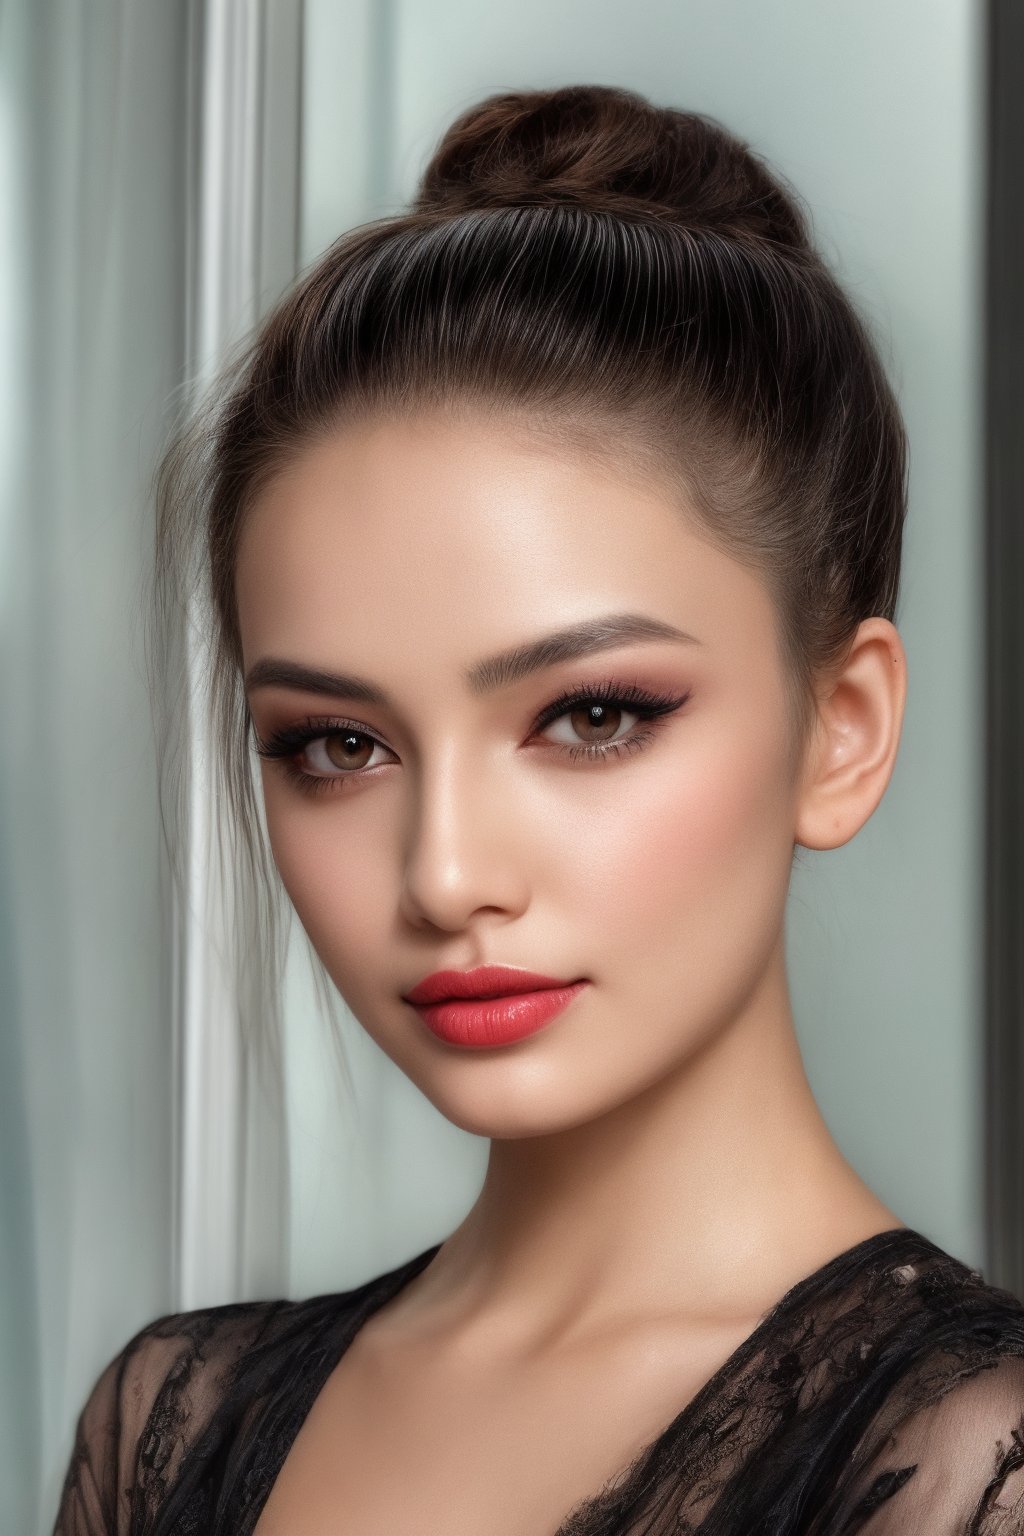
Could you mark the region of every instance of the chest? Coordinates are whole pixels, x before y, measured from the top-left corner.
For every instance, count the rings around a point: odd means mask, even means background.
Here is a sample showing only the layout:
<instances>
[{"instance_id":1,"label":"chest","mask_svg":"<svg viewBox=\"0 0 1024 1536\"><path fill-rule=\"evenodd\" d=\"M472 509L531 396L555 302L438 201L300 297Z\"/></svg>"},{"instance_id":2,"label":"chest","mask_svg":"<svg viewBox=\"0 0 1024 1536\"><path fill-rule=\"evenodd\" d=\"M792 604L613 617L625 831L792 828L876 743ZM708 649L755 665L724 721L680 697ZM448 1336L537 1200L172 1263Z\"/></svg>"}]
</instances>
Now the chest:
<instances>
[{"instance_id":1,"label":"chest","mask_svg":"<svg viewBox=\"0 0 1024 1536\"><path fill-rule=\"evenodd\" d=\"M253 1536L415 1536L552 1536L578 1504L595 1496L610 1479L618 1477L695 1396L739 1342L739 1334L659 1332L550 1361L487 1370L440 1350L406 1357L350 1347L321 1390L288 1453L258 1520Z\"/></svg>"}]
</instances>

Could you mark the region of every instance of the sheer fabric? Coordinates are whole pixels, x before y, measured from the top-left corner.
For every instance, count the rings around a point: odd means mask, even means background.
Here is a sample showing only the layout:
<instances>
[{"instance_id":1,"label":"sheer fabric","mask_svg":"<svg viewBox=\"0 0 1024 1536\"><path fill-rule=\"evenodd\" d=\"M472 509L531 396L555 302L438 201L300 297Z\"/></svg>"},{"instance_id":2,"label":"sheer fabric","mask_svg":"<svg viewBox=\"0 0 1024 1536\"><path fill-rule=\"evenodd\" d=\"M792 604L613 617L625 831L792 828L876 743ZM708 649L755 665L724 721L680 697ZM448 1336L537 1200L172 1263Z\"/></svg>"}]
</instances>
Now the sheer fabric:
<instances>
[{"instance_id":1,"label":"sheer fabric","mask_svg":"<svg viewBox=\"0 0 1024 1536\"><path fill-rule=\"evenodd\" d=\"M566 1515L555 1536L890 1536L1024 1536L1024 1305L912 1229L896 1228L854 1245L793 1287L665 1429L626 1469ZM437 1245L350 1291L302 1300L241 1303L164 1317L144 1327L102 1372L81 1413L53 1536L249 1536L294 1438L320 1389L363 1322L431 1261Z\"/></svg>"}]
</instances>

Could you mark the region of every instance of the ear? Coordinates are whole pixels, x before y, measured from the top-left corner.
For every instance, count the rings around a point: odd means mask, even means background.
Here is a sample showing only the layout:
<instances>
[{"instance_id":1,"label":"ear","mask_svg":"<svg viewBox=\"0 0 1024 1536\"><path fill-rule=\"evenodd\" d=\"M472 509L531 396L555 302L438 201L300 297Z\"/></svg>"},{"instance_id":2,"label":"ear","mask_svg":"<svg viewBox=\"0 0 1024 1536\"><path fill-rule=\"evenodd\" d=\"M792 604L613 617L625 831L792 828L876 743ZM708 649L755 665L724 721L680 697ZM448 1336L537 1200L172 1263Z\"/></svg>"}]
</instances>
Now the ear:
<instances>
[{"instance_id":1,"label":"ear","mask_svg":"<svg viewBox=\"0 0 1024 1536\"><path fill-rule=\"evenodd\" d=\"M817 718L806 753L793 841L811 849L833 849L847 843L871 816L883 796L893 770L903 722L907 680L906 656L898 631L889 620L875 616L860 623L844 666L820 684Z\"/></svg>"}]
</instances>

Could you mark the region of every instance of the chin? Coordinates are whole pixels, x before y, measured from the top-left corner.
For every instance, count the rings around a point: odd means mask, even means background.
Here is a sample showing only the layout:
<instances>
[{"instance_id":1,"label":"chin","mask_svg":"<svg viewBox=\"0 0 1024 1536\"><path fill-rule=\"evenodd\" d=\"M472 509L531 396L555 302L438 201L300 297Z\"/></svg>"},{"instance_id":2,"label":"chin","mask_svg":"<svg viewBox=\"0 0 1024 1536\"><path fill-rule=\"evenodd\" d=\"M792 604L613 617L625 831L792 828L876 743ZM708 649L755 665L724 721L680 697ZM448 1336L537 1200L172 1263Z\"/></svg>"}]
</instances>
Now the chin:
<instances>
[{"instance_id":1,"label":"chin","mask_svg":"<svg viewBox=\"0 0 1024 1536\"><path fill-rule=\"evenodd\" d=\"M460 1059L457 1072L447 1072L443 1066L427 1072L407 1073L444 1118L471 1134L495 1140L513 1140L562 1134L590 1123L619 1108L634 1095L620 1078L614 1085L586 1084L568 1067L558 1070L521 1058L515 1066L491 1054L485 1069L474 1072L465 1069L485 1065Z\"/></svg>"}]
</instances>

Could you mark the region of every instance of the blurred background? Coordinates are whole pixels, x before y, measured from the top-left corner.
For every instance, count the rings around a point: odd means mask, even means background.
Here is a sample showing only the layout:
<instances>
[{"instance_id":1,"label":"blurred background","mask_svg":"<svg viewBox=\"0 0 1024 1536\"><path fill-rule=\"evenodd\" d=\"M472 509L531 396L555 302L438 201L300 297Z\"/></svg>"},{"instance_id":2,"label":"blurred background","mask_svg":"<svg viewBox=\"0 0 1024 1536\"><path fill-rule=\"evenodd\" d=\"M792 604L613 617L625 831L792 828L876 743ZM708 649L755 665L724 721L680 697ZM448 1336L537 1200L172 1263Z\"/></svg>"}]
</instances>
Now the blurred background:
<instances>
[{"instance_id":1,"label":"blurred background","mask_svg":"<svg viewBox=\"0 0 1024 1536\"><path fill-rule=\"evenodd\" d=\"M884 803L851 845L807 858L795 877L787 923L793 995L810 1078L847 1157L900 1218L1002 1284L1024 1289L1021 1220L1021 782L1021 526L1019 216L1011 171L1022 155L1020 10L964 0L527 0L506 9L445 0L0 0L0 633L4 726L0 751L0 1534L49 1532L80 1406L100 1370L139 1326L165 1312L245 1298L345 1289L442 1239L475 1199L487 1144L450 1126L346 1016L342 1030L355 1093L344 1093L298 934L288 958L283 1082L259 1078L243 1050L231 977L218 960L224 914L205 859L203 766L197 765L185 906L167 882L143 647L144 583L152 541L151 477L172 422L211 370L294 278L346 228L401 208L450 118L491 91L587 81L628 85L660 103L712 113L765 154L807 200L819 243L876 334L907 418L911 444L911 499L899 624L907 647L911 691L899 761Z\"/></svg>"}]
</instances>

